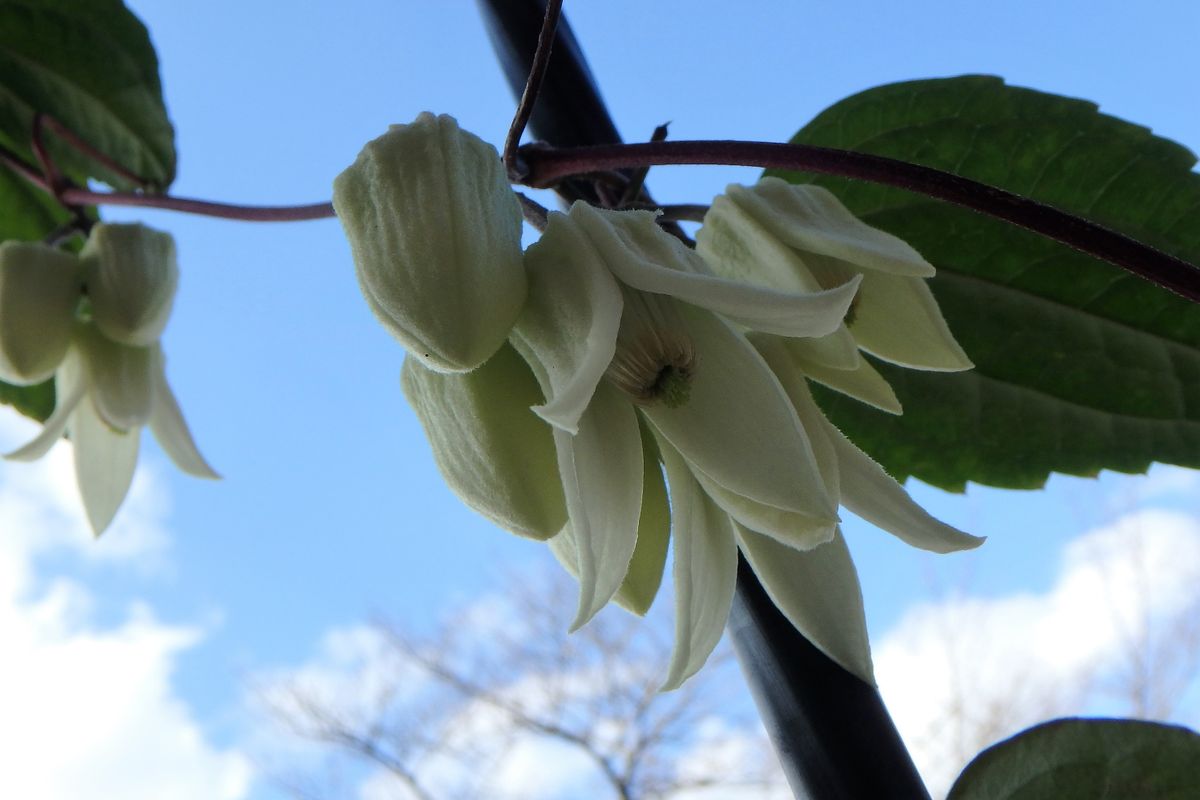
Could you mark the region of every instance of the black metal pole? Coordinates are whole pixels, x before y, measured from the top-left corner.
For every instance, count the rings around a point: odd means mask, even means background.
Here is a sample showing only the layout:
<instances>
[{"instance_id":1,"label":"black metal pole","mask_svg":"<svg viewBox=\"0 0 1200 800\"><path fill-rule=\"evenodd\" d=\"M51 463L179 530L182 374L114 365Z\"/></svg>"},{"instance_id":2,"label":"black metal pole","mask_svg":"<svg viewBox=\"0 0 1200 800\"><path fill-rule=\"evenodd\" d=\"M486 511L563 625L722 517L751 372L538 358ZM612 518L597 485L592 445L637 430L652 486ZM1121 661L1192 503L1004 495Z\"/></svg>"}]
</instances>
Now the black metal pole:
<instances>
[{"instance_id":1,"label":"black metal pole","mask_svg":"<svg viewBox=\"0 0 1200 800\"><path fill-rule=\"evenodd\" d=\"M928 800L929 796L878 692L834 663L802 636L774 606L744 559L739 559L737 590L728 628L740 663L794 794L802 800ZM565 16L560 23L552 57L530 124L535 136L556 146L615 144L621 140ZM477 0L513 95L519 98L529 72L544 12L544 0ZM581 196L586 186L568 188L567 196Z\"/></svg>"},{"instance_id":2,"label":"black metal pole","mask_svg":"<svg viewBox=\"0 0 1200 800\"><path fill-rule=\"evenodd\" d=\"M904 800L928 800L929 795L876 689L834 663L797 631L770 600L745 559L739 558L737 592L727 628L743 671L794 795L802 800L855 800L873 798Z\"/></svg>"}]
</instances>

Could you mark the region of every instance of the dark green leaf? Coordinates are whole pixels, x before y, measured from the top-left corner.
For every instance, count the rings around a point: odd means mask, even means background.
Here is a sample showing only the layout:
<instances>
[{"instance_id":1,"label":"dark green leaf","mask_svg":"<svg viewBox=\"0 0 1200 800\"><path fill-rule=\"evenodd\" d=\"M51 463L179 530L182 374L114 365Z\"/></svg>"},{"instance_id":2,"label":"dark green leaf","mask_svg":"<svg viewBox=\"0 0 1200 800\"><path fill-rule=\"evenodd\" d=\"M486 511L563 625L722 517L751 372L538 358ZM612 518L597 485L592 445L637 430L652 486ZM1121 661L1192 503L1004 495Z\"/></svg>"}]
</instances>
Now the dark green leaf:
<instances>
[{"instance_id":1,"label":"dark green leaf","mask_svg":"<svg viewBox=\"0 0 1200 800\"><path fill-rule=\"evenodd\" d=\"M962 773L949 793L948 800L1192 800L1200 789L1200 735L1185 728L1133 720L1093 719L1062 719L1035 726L980 753Z\"/></svg>"},{"instance_id":2,"label":"dark green leaf","mask_svg":"<svg viewBox=\"0 0 1200 800\"><path fill-rule=\"evenodd\" d=\"M30 142L33 114L38 111L51 115L123 167L165 189L176 173L173 131L163 104L156 56L144 26L117 0L0 0L0 142L32 161ZM90 176L122 189L134 188L127 180L67 147L52 134L48 139L51 154L69 176L81 184Z\"/></svg>"},{"instance_id":3,"label":"dark green leaf","mask_svg":"<svg viewBox=\"0 0 1200 800\"><path fill-rule=\"evenodd\" d=\"M818 400L836 424L901 480L911 475L944 488L961 490L967 480L1017 488L1038 488L1052 471L1091 476L1103 469L1140 473L1154 461L1200 467L1200 308L1123 271L1013 226L900 189L788 172L781 177L829 186L863 220L908 240L940 270L930 284L951 327L977 367L969 373L940 374L880 366L904 405L905 415L894 418L818 386ZM1109 226L1194 263L1200 263L1200 176L1191 171L1196 159L1191 152L1140 127L1099 113L1093 103L1007 86L998 78L974 76L888 85L848 98L820 114L795 137L794 142L859 150L925 164L1031 197Z\"/></svg>"},{"instance_id":4,"label":"dark green leaf","mask_svg":"<svg viewBox=\"0 0 1200 800\"><path fill-rule=\"evenodd\" d=\"M0 166L0 242L10 239L31 241L42 238L70 219L70 215L50 197L14 173Z\"/></svg>"},{"instance_id":5,"label":"dark green leaf","mask_svg":"<svg viewBox=\"0 0 1200 800\"><path fill-rule=\"evenodd\" d=\"M27 387L17 387L0 381L0 403L11 405L18 411L23 414L39 421L44 421L53 412L55 404L55 385L52 379L36 385Z\"/></svg>"}]
</instances>

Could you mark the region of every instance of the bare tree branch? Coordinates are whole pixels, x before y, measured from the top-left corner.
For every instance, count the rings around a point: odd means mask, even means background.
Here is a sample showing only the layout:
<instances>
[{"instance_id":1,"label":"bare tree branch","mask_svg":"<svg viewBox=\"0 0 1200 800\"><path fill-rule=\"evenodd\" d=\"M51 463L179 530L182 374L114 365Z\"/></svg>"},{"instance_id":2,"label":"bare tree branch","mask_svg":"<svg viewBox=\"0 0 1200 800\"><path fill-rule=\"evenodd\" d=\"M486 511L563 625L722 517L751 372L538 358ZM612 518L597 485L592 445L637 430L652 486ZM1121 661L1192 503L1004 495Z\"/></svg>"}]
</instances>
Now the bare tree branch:
<instances>
[{"instance_id":1,"label":"bare tree branch","mask_svg":"<svg viewBox=\"0 0 1200 800\"><path fill-rule=\"evenodd\" d=\"M340 700L297 678L267 690L269 712L296 736L390 775L416 800L442 800L448 797L502 797L488 771L501 765L506 755L522 742L552 742L576 752L609 796L623 800L675 797L683 791L723 787L782 787L778 766L766 761L735 770L688 756L700 747L724 743L704 738L718 720L736 738L752 741L755 752L771 753L761 729L745 720L729 713L730 686L739 687L728 651L722 651L705 672L674 693L657 692L672 644L663 618L640 621L616 609L603 614L575 635L566 635L575 587L564 577L510 575L503 593L447 619L431 636L414 637L395 623L377 622L370 629L380 653L395 674L388 677L363 664L363 675L344 678L354 697ZM433 763L464 776L456 787L442 786L430 777Z\"/></svg>"}]
</instances>

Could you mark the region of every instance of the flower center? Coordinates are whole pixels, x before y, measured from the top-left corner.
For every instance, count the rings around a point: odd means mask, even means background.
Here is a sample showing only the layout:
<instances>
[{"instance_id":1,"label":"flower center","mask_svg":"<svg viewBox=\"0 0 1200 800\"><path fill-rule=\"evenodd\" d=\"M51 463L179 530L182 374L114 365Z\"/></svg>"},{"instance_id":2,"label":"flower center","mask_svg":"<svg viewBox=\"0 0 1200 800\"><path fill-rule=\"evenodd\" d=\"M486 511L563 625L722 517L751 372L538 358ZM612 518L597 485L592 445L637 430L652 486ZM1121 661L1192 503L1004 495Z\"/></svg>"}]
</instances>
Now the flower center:
<instances>
[{"instance_id":1,"label":"flower center","mask_svg":"<svg viewBox=\"0 0 1200 800\"><path fill-rule=\"evenodd\" d=\"M694 346L673 299L667 296L637 291L623 287L624 307L617 339L616 353L605 375L638 405L652 405L660 402L669 408L677 408L685 404L689 398L696 361Z\"/></svg>"}]
</instances>

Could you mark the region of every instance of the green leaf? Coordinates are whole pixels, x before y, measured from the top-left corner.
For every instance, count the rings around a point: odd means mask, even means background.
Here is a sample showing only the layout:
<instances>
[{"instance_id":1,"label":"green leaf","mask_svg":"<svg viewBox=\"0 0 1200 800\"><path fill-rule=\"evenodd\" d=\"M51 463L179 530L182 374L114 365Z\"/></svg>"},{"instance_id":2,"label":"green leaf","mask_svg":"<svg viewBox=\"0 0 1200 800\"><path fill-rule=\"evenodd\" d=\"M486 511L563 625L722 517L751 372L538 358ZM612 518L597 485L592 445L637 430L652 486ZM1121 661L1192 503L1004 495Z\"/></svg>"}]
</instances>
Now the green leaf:
<instances>
[{"instance_id":1,"label":"green leaf","mask_svg":"<svg viewBox=\"0 0 1200 800\"><path fill-rule=\"evenodd\" d=\"M1191 800L1200 786L1200 735L1186 728L1134 720L1100 719L1062 719L1035 726L980 753L956 780L947 800Z\"/></svg>"},{"instance_id":2,"label":"green leaf","mask_svg":"<svg viewBox=\"0 0 1200 800\"><path fill-rule=\"evenodd\" d=\"M910 242L940 271L930 284L955 335L976 364L974 371L951 374L913 371L875 362L904 405L905 415L895 418L819 386L816 398L834 422L900 480L913 476L947 489L962 490L967 480L1015 488L1037 488L1052 471L1091 476L1104 469L1141 473L1154 461L1200 467L1200 308L1127 273L1027 231L924 196L867 183L796 173L776 173L791 181L825 184L859 217ZM1008 86L995 77L972 76L902 83L875 88L837 103L803 128L793 141L886 155L946 170L1043 201L1109 226L1194 263L1200 263L1200 176L1191 170L1197 158L1187 150L1143 128L1100 113L1093 103Z\"/></svg>"},{"instance_id":3,"label":"green leaf","mask_svg":"<svg viewBox=\"0 0 1200 800\"><path fill-rule=\"evenodd\" d=\"M31 241L41 239L70 218L68 213L49 196L11 171L0 166L0 242L10 239Z\"/></svg>"},{"instance_id":4,"label":"green leaf","mask_svg":"<svg viewBox=\"0 0 1200 800\"><path fill-rule=\"evenodd\" d=\"M20 387L0 382L0 403L11 405L19 412L38 421L45 421L53 411L55 404L55 387L54 380L50 379L40 384L26 387Z\"/></svg>"},{"instance_id":5,"label":"green leaf","mask_svg":"<svg viewBox=\"0 0 1200 800\"><path fill-rule=\"evenodd\" d=\"M40 111L52 116L123 167L165 189L175 175L174 133L163 104L156 56L145 27L119 0L0 0L0 143L32 161L31 138L33 113ZM67 146L51 133L46 139L52 157L69 177L82 185L89 176L121 189L135 188L131 182Z\"/></svg>"}]
</instances>

